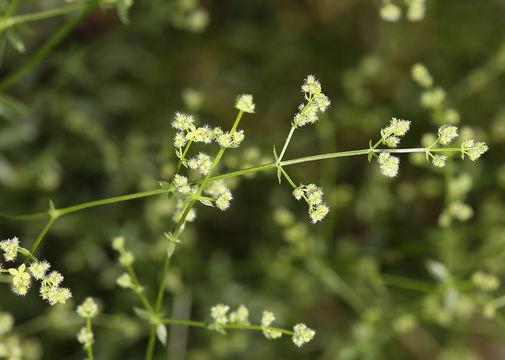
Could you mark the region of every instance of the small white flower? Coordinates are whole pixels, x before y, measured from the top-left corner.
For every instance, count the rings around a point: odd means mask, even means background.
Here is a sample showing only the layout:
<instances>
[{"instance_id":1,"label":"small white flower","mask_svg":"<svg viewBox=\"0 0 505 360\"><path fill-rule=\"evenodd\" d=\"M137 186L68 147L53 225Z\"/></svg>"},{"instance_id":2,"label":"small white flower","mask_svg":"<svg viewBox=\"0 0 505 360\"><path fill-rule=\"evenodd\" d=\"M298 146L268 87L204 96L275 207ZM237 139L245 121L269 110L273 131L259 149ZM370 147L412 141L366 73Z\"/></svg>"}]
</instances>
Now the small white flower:
<instances>
[{"instance_id":1,"label":"small white flower","mask_svg":"<svg viewBox=\"0 0 505 360\"><path fill-rule=\"evenodd\" d=\"M116 280L116 282L120 287L125 288L133 288L134 286L134 284L131 277L128 273L122 273Z\"/></svg>"},{"instance_id":2,"label":"small white flower","mask_svg":"<svg viewBox=\"0 0 505 360\"><path fill-rule=\"evenodd\" d=\"M44 259L44 261L32 263L29 267L29 270L32 275L35 279L40 280L44 278L45 274L50 267L50 264L46 261Z\"/></svg>"},{"instance_id":3,"label":"small white flower","mask_svg":"<svg viewBox=\"0 0 505 360\"><path fill-rule=\"evenodd\" d=\"M444 167L447 159L447 156L437 154L436 156L435 154L432 160L434 166L439 167Z\"/></svg>"},{"instance_id":4,"label":"small white flower","mask_svg":"<svg viewBox=\"0 0 505 360\"><path fill-rule=\"evenodd\" d=\"M19 241L17 237L13 237L13 238L1 241L0 243L0 247L4 252L4 257L6 261L11 261L15 260L17 256L17 252L19 248Z\"/></svg>"},{"instance_id":5,"label":"small white flower","mask_svg":"<svg viewBox=\"0 0 505 360\"><path fill-rule=\"evenodd\" d=\"M219 325L223 325L227 324L229 320L227 314L229 310L229 306L227 305L222 304L218 304L212 307L211 308L211 316L214 320L215 323Z\"/></svg>"},{"instance_id":6,"label":"small white flower","mask_svg":"<svg viewBox=\"0 0 505 360\"><path fill-rule=\"evenodd\" d=\"M117 251L120 251L124 249L125 240L123 236L118 236L114 238L113 239L112 244L112 248Z\"/></svg>"},{"instance_id":7,"label":"small white flower","mask_svg":"<svg viewBox=\"0 0 505 360\"><path fill-rule=\"evenodd\" d=\"M275 319L275 317L273 313L269 311L263 311L262 315L261 324L262 327L269 327L271 324ZM266 338L270 340L280 338L282 335L282 333L278 331L267 329L263 329L263 333Z\"/></svg>"},{"instance_id":8,"label":"small white flower","mask_svg":"<svg viewBox=\"0 0 505 360\"><path fill-rule=\"evenodd\" d=\"M227 209L230 205L230 203L233 198L232 193L228 190L227 190L221 194L216 200L216 205L219 209L223 211Z\"/></svg>"},{"instance_id":9,"label":"small white flower","mask_svg":"<svg viewBox=\"0 0 505 360\"><path fill-rule=\"evenodd\" d=\"M238 110L249 113L254 113L255 108L255 104L253 102L253 96L249 94L243 94L238 97L236 101L235 106Z\"/></svg>"},{"instance_id":10,"label":"small white flower","mask_svg":"<svg viewBox=\"0 0 505 360\"><path fill-rule=\"evenodd\" d=\"M409 6L407 16L408 20L413 21L420 21L424 19L426 8L425 4L425 0L412 0Z\"/></svg>"},{"instance_id":11,"label":"small white flower","mask_svg":"<svg viewBox=\"0 0 505 360\"><path fill-rule=\"evenodd\" d=\"M438 133L438 135L440 144L445 145L449 144L450 142L458 136L457 127L452 125L443 125L439 128Z\"/></svg>"},{"instance_id":12,"label":"small white flower","mask_svg":"<svg viewBox=\"0 0 505 360\"><path fill-rule=\"evenodd\" d=\"M85 327L82 327L77 335L77 339L79 343L83 344L85 348L89 347L93 344L94 340L93 333Z\"/></svg>"},{"instance_id":13,"label":"small white flower","mask_svg":"<svg viewBox=\"0 0 505 360\"><path fill-rule=\"evenodd\" d=\"M230 313L229 317L230 323L248 325L249 323L248 318L249 314L249 310L244 305L240 305L237 309L237 310Z\"/></svg>"},{"instance_id":14,"label":"small white flower","mask_svg":"<svg viewBox=\"0 0 505 360\"><path fill-rule=\"evenodd\" d=\"M395 22L398 21L401 15L401 8L396 5L388 2L381 7L380 11L380 15L383 20L391 22Z\"/></svg>"},{"instance_id":15,"label":"small white flower","mask_svg":"<svg viewBox=\"0 0 505 360\"><path fill-rule=\"evenodd\" d=\"M87 318L91 318L95 317L98 313L98 306L91 296L85 299L85 300L82 304L78 306L76 311L80 317Z\"/></svg>"},{"instance_id":16,"label":"small white flower","mask_svg":"<svg viewBox=\"0 0 505 360\"><path fill-rule=\"evenodd\" d=\"M426 88L430 88L433 84L433 79L430 74L426 67L422 64L421 63L417 63L411 67L411 72L413 80L417 82L420 85Z\"/></svg>"},{"instance_id":17,"label":"small white flower","mask_svg":"<svg viewBox=\"0 0 505 360\"><path fill-rule=\"evenodd\" d=\"M311 341L315 334L315 331L309 328L304 324L300 323L294 326L294 334L292 338L293 343L297 346L300 347L304 344L309 342L310 341Z\"/></svg>"},{"instance_id":18,"label":"small white flower","mask_svg":"<svg viewBox=\"0 0 505 360\"><path fill-rule=\"evenodd\" d=\"M301 185L293 190L293 195L296 200L300 200L303 197L304 193L304 186L302 183Z\"/></svg>"},{"instance_id":19,"label":"small white flower","mask_svg":"<svg viewBox=\"0 0 505 360\"><path fill-rule=\"evenodd\" d=\"M194 124L194 120L192 116L190 115L185 114L177 112L174 119L172 123L172 127L178 130L182 131L187 130Z\"/></svg>"},{"instance_id":20,"label":"small white flower","mask_svg":"<svg viewBox=\"0 0 505 360\"><path fill-rule=\"evenodd\" d=\"M399 158L383 152L379 154L379 161L380 167L382 174L388 177L394 177L398 174L399 164Z\"/></svg>"},{"instance_id":21,"label":"small white flower","mask_svg":"<svg viewBox=\"0 0 505 360\"><path fill-rule=\"evenodd\" d=\"M312 207L311 206L309 210L309 214L312 223L316 223L324 219L324 218L327 214L329 211L329 207L325 204L319 204L316 206Z\"/></svg>"}]
</instances>

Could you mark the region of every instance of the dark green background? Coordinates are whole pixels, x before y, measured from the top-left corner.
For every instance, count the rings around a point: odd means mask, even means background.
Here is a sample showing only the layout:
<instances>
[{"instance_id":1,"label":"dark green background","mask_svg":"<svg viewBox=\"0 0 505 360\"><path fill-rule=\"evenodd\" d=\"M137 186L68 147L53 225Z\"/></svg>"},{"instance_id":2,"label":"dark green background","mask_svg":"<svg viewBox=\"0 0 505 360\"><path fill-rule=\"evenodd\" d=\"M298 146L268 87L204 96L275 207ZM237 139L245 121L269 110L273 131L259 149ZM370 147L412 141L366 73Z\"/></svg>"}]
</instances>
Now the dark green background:
<instances>
[{"instance_id":1,"label":"dark green background","mask_svg":"<svg viewBox=\"0 0 505 360\"><path fill-rule=\"evenodd\" d=\"M425 21L388 23L379 18L379 1L364 0L276 1L202 1L211 22L202 33L177 29L173 21L173 0L138 1L130 10L130 25L120 24L114 9L94 10L51 54L3 94L0 115L0 210L14 214L45 211L50 198L58 207L155 188L159 180L170 180L176 165L170 122L175 111L190 111L181 94L186 87L201 91L205 101L195 113L200 122L229 129L235 117L234 98L241 93L253 93L257 113L245 115L240 125L247 135L240 149L227 151L220 173L273 160L272 146L281 147L302 96L300 86L307 74L315 74L333 104L317 124L296 131L285 158L368 147L369 138L379 139L379 130L394 116L412 121L411 130L402 141L402 147L418 147L425 132L435 133L438 127L419 103L420 89L410 78L410 67L417 62L425 63L437 83L448 92L447 103L461 113L461 126L472 128L476 137L491 148L477 163L453 157L448 174L425 164L418 165L402 155L399 177L391 180L380 176L376 162L369 164L365 157L321 161L286 168L295 182L321 184L331 211L323 223L311 225L304 204L294 201L288 184L279 185L272 169L233 184L234 199L228 212L199 207L196 222L188 224L171 265L165 315L207 321L212 304L247 305L256 324L265 308L276 313L276 326L288 328L301 321L317 331L313 341L299 350L286 338L270 342L257 332L229 331L226 336L196 328L189 329L185 359L502 359L505 352L502 319L485 320L480 313L480 295L467 281L474 270L483 270L502 278L505 234L503 192L505 185L504 149L505 129L505 1L428 0ZM37 253L63 273L77 305L88 295L99 299L106 314L97 320L95 354L98 359L142 359L147 339L148 327L134 316L131 306L141 306L135 295L114 285L121 270L110 247L111 238L122 233L137 259L135 268L150 300L154 297L164 252L164 232L172 230L173 201L165 195L87 210L58 219ZM19 331L43 347L43 359L82 359L84 354L74 337L79 328L71 306L50 308L32 290L24 299L13 295L7 283L0 286L0 307L14 315L18 325L39 318ZM424 316L421 305L426 297L442 298L443 290L424 267L428 259L449 263L460 293L471 301L475 308L468 318L457 317L445 326ZM9 45L4 49L0 80L24 63L68 18L64 16L33 23L19 29L28 51L20 55ZM442 229L438 224L448 189L443 179L468 174L474 183L465 200L475 209L473 218ZM0 239L17 236L30 248L44 222L17 222L0 219ZM406 290L380 281L384 274L398 275L427 282L429 291ZM419 326L406 334L391 334L391 321L402 312L416 316ZM62 4L56 1L26 1L17 6L19 14ZM362 300L352 301L339 279L343 279ZM213 156L218 150L214 144L205 148ZM179 351L172 347L172 359L182 358ZM500 288L490 298L504 294ZM164 358L158 344L157 357Z\"/></svg>"}]
</instances>

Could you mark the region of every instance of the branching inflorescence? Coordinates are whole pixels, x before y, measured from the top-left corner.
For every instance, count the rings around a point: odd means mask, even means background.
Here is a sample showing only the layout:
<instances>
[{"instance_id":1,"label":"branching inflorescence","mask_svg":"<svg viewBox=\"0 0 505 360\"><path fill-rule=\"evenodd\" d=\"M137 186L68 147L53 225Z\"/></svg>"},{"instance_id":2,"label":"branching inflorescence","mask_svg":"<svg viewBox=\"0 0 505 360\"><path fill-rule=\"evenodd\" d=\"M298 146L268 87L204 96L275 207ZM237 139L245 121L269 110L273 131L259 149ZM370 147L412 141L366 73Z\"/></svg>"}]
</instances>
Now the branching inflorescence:
<instances>
[{"instance_id":1,"label":"branching inflorescence","mask_svg":"<svg viewBox=\"0 0 505 360\"><path fill-rule=\"evenodd\" d=\"M301 89L304 95L304 101L293 118L289 133L279 155L274 147L275 162L215 176L213 174L226 150L240 146L244 138L244 131L236 129L244 113L254 113L255 107L252 95L241 95L236 99L235 106L239 112L229 132L207 125L199 126L192 115L176 113L171 125L176 131L173 143L179 161L176 172L170 182L160 182L160 189L125 195L57 209L51 201L48 212L20 216L2 215L12 219L25 220L49 218L48 222L37 238L31 251L21 248L17 237L0 242L6 261L15 261L19 252L28 258L19 266L0 270L3 273L11 275L14 292L24 296L30 287L32 278L41 281L40 295L52 305L65 302L71 295L70 290L60 287L63 277L56 271L47 274L50 266L46 261L39 261L33 255L54 222L61 216L91 207L166 193L174 193L179 195L173 217L176 223L171 232L165 233L167 247L156 299L152 303L147 297L133 268L135 257L133 253L126 249L124 237L116 237L113 241L113 249L119 254L119 263L126 270L116 279L119 287L134 290L145 309L135 309L136 314L150 324L151 330L146 353L146 360L152 359L157 336L162 344L166 344L167 336L166 324L183 324L223 332L227 329L241 329L260 330L269 339L275 339L284 334L290 335L295 345L300 346L311 340L316 332L302 323L295 325L293 331L270 327L276 316L264 310L260 325L249 325L249 310L242 305L228 315L229 306L220 304L211 308L212 323L187 320L170 319L162 317L163 299L169 266L185 224L195 218L195 205L199 202L207 206L214 206L223 211L229 208L233 196L224 179L275 168L280 183L283 176L293 188L292 193L296 200L303 200L307 203L309 216L312 223L320 222L330 210L323 200L323 189L315 184L296 185L286 171L285 167L306 162L355 156L367 156L369 161L376 159L382 174L390 178L397 176L399 170L400 158L392 154L411 153L424 153L436 168L444 166L448 156L441 154L459 152L463 158L469 157L473 162L489 149L485 143L469 139L463 141L460 147L436 147L448 145L458 136L458 129L453 124L443 124L438 130L436 139L428 147L410 148L398 148L401 139L411 127L411 121L394 118L380 132L380 138L373 146L371 139L368 148L309 156L287 160L283 159L295 130L309 124L314 124L330 105L330 100L322 91L320 84L312 74L305 79ZM435 111L443 111L445 119L454 114L441 105L439 92L433 86L433 82L428 72L417 66L413 71L414 79L427 89L426 102ZM91 318L97 313L96 304L88 298L78 309L79 316L85 317L87 322L77 335L91 359L94 337L91 327ZM204 152L188 156L192 143L217 144L220 149L214 157ZM200 176L200 179L191 181L179 172L183 167L189 170L190 177Z\"/></svg>"},{"instance_id":2,"label":"branching inflorescence","mask_svg":"<svg viewBox=\"0 0 505 360\"><path fill-rule=\"evenodd\" d=\"M15 261L19 252L27 257L27 260L18 267L12 267L4 270L0 268L1 272L8 272L12 277L12 284L13 292L22 296L26 295L31 285L31 279L37 280L41 281L39 292L40 296L51 305L59 303L65 303L72 295L70 289L60 287L64 277L57 271L48 272L50 265L46 260L39 261L26 249L21 247L18 237L14 237L0 242L0 247L4 252L4 257L6 261ZM32 261L27 268L26 264L29 259Z\"/></svg>"}]
</instances>

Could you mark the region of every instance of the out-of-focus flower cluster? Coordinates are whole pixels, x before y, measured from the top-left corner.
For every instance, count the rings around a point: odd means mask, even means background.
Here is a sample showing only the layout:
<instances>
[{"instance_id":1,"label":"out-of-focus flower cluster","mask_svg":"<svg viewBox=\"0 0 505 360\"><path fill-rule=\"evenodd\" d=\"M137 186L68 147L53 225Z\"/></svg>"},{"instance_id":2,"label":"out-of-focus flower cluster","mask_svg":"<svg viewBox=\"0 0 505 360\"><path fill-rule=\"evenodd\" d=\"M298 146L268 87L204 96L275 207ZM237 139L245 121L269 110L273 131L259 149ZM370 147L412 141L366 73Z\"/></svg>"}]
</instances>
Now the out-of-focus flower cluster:
<instances>
[{"instance_id":1,"label":"out-of-focus flower cluster","mask_svg":"<svg viewBox=\"0 0 505 360\"><path fill-rule=\"evenodd\" d=\"M404 0L404 2L407 7L407 19L414 22L423 20L425 16L426 9L425 0ZM390 22L394 22L398 21L401 17L402 12L402 8L390 0L383 0L383 2L380 11L380 15L383 20Z\"/></svg>"},{"instance_id":2,"label":"out-of-focus flower cluster","mask_svg":"<svg viewBox=\"0 0 505 360\"><path fill-rule=\"evenodd\" d=\"M243 325L245 329L249 324L248 315L249 317L249 310L244 305L240 305L237 310L232 312L228 315L230 307L224 304L218 304L210 308L210 314L213 321L208 327L219 332L224 332L224 330L228 324L235 325ZM293 331L292 340L295 345L299 347L311 341L315 334L315 331L309 328L303 323L299 323L294 326ZM282 337L282 332L269 326L275 321L275 315L269 311L263 311L261 321L261 328L265 337L270 340L276 339ZM251 328L255 328L253 325Z\"/></svg>"}]
</instances>

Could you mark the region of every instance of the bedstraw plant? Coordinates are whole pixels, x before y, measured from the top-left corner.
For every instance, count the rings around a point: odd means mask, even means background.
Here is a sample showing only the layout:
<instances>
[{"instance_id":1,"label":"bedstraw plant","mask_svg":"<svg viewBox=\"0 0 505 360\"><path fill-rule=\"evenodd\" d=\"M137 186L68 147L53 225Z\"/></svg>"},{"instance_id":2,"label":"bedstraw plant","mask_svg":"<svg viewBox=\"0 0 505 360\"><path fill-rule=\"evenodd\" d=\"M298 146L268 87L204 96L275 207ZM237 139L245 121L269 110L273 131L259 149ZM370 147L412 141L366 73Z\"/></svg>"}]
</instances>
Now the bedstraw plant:
<instances>
[{"instance_id":1,"label":"bedstraw plant","mask_svg":"<svg viewBox=\"0 0 505 360\"><path fill-rule=\"evenodd\" d=\"M3 240L0 244L5 260L5 268L1 268L2 275L11 277L13 293L24 296L35 281L40 281L40 296L51 305L65 302L72 296L70 289L62 287L63 276L57 271L49 272L50 263L36 258L37 249L56 220L68 214L97 206L168 193L177 198L177 208L174 214L175 226L165 233L165 248L164 261L161 265L159 287L153 298L141 281L142 275L135 272L135 255L127 246L125 237L117 236L112 241L112 247L117 253L119 263L124 270L117 279L117 285L136 294L142 307L133 310L151 328L146 348L145 359L153 359L157 338L164 347L167 342L167 324L179 324L203 328L224 334L231 330L260 330L267 339L272 340L287 334L298 348L311 341L317 332L303 323L298 323L290 330L270 326L276 318L272 312L264 310L258 325L250 324L249 311L244 304L231 311L231 306L221 303L210 308L208 321L201 321L169 318L165 316L166 281L170 270L171 259L176 255L181 236L188 222L194 220L198 203L224 211L233 208L231 189L226 184L226 179L269 170L276 170L279 184L284 178L291 187L294 198L306 202L311 223L315 224L323 220L331 210L324 200L323 189L315 184L297 184L287 172L288 167L309 162L361 156L370 162L377 161L379 172L387 178L395 178L399 175L400 158L402 154L417 153L424 154L427 161L438 167L444 167L448 155L456 153L475 161L488 150L486 145L473 139L464 139L459 146L447 147L458 138L458 128L451 124L442 124L436 133L434 141L427 146L414 148L400 148L400 142L415 123L393 117L386 126L380 130L378 140L374 142L370 139L369 146L362 149L320 154L285 160L287 150L296 130L316 122L330 105L330 100L322 91L321 83L312 75L308 75L302 86L303 101L294 116L286 139L279 154L274 146L274 162L226 173L216 174L225 153L239 147L245 139L245 132L238 127L244 117L246 129L247 122L255 111L253 96L249 94L239 95L234 103L238 112L229 131L209 124L200 125L192 115L177 112L171 122L174 132L172 143L179 162L171 179L160 181L160 187L152 190L58 208L51 202L48 211L25 215L2 215L13 220L23 220L48 219L30 251L24 248L17 237ZM83 346L89 359L93 359L92 345L101 339L92 330L91 321L98 313L98 308L93 298L87 298L77 309L78 315L86 320L86 325L77 332L77 339ZM417 65L413 70L414 78L432 92L432 82L426 72ZM471 278L474 283L486 288L495 288L494 280L487 278L485 274L477 273ZM12 326L12 319L8 314L0 313L0 337L9 332ZM434 263L431 267L437 277L444 280L443 269ZM18 349L14 345L9 348L5 345L0 350L12 356ZM192 150L197 143L207 148L207 152ZM18 260L18 254L25 257L24 262ZM405 320L397 327L407 326ZM72 288L78 284L68 284Z\"/></svg>"}]
</instances>

